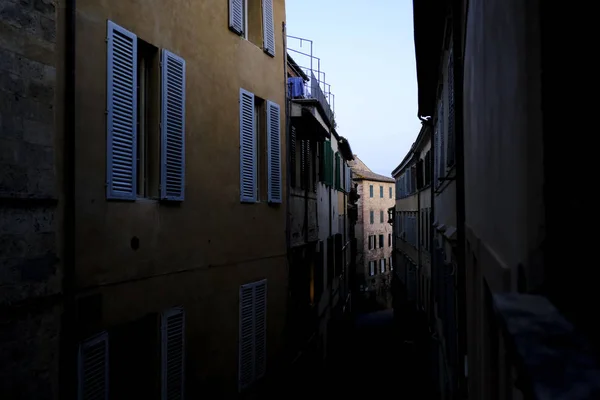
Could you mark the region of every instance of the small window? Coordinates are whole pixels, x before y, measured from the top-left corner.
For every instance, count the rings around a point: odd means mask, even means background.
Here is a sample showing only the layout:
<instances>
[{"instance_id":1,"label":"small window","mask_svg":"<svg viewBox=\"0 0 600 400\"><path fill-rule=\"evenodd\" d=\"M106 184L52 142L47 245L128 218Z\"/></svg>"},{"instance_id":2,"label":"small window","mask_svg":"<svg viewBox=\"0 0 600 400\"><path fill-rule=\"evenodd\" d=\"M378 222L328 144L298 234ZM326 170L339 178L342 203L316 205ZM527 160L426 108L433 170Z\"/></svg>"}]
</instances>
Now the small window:
<instances>
[{"instance_id":1,"label":"small window","mask_svg":"<svg viewBox=\"0 0 600 400\"><path fill-rule=\"evenodd\" d=\"M380 223L384 223L384 212L382 209L380 212Z\"/></svg>"},{"instance_id":2,"label":"small window","mask_svg":"<svg viewBox=\"0 0 600 400\"><path fill-rule=\"evenodd\" d=\"M390 185L389 190L389 197L391 200L392 196L392 188Z\"/></svg>"},{"instance_id":3,"label":"small window","mask_svg":"<svg viewBox=\"0 0 600 400\"><path fill-rule=\"evenodd\" d=\"M380 186L380 198L383 198L384 196L384 192L383 188L384 190L383 186Z\"/></svg>"},{"instance_id":4,"label":"small window","mask_svg":"<svg viewBox=\"0 0 600 400\"><path fill-rule=\"evenodd\" d=\"M380 234L379 237L379 248L383 248L384 246L384 235Z\"/></svg>"},{"instance_id":5,"label":"small window","mask_svg":"<svg viewBox=\"0 0 600 400\"><path fill-rule=\"evenodd\" d=\"M373 185L370 185L370 198L373 198L373 192L374 188L373 190Z\"/></svg>"},{"instance_id":6,"label":"small window","mask_svg":"<svg viewBox=\"0 0 600 400\"><path fill-rule=\"evenodd\" d=\"M374 222L374 212L372 209L370 212L370 224L373 224Z\"/></svg>"},{"instance_id":7,"label":"small window","mask_svg":"<svg viewBox=\"0 0 600 400\"><path fill-rule=\"evenodd\" d=\"M137 190L138 197L151 198L159 198L159 186L160 134L159 128L160 124L160 89L159 56L158 48L138 38L137 42L138 58L138 84L137 121L138 127L137 148L137 177L138 181Z\"/></svg>"},{"instance_id":8,"label":"small window","mask_svg":"<svg viewBox=\"0 0 600 400\"><path fill-rule=\"evenodd\" d=\"M267 138L265 101L257 96L254 96L254 113L253 128L254 132L256 157L256 179L255 183L256 187L256 201L267 201Z\"/></svg>"},{"instance_id":9,"label":"small window","mask_svg":"<svg viewBox=\"0 0 600 400\"><path fill-rule=\"evenodd\" d=\"M242 16L244 19L244 38L251 42L258 47L262 47L263 35L262 11L261 0L242 0L244 10Z\"/></svg>"}]
</instances>

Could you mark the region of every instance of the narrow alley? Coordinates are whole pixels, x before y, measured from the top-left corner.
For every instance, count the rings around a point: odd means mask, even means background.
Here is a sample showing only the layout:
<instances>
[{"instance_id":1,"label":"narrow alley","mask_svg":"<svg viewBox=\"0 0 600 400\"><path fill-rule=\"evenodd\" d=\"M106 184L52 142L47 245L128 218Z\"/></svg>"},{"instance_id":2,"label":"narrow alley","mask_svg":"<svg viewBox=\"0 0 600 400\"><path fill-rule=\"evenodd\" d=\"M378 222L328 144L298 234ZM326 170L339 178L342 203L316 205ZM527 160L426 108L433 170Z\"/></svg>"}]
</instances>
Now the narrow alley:
<instances>
[{"instance_id":1,"label":"narrow alley","mask_svg":"<svg viewBox=\"0 0 600 400\"><path fill-rule=\"evenodd\" d=\"M340 339L335 349L331 349L331 353L323 369L313 371L312 375L298 372L276 383L264 398L306 399L308 395L312 398L328 398L332 396L339 398L347 396L386 396L391 393L401 394L403 399L435 399L431 377L430 358L427 353L427 332L417 332L408 340L403 339L403 324L394 320L394 311L389 309L357 314L353 321L347 321L347 325L341 329ZM413 337L421 340L412 341Z\"/></svg>"}]
</instances>

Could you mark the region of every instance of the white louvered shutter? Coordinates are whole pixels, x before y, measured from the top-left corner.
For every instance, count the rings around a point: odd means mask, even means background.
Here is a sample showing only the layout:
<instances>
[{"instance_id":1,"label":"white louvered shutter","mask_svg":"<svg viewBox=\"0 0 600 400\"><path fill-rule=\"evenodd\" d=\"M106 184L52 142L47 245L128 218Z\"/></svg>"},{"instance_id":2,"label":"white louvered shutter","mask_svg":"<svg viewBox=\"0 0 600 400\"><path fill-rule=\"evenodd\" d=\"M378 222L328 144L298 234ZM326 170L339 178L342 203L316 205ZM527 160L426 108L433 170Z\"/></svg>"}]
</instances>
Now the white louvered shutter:
<instances>
[{"instance_id":1,"label":"white louvered shutter","mask_svg":"<svg viewBox=\"0 0 600 400\"><path fill-rule=\"evenodd\" d=\"M184 369L185 361L185 314L182 307L177 307L166 311L162 314L161 323L161 400L180 400L184 399L184 381L185 373Z\"/></svg>"},{"instance_id":2,"label":"white louvered shutter","mask_svg":"<svg viewBox=\"0 0 600 400\"><path fill-rule=\"evenodd\" d=\"M255 330L255 369L256 379L260 379L264 376L266 369L266 329L267 321L266 317L267 307L267 283L265 279L256 283L254 288Z\"/></svg>"},{"instance_id":3,"label":"white louvered shutter","mask_svg":"<svg viewBox=\"0 0 600 400\"><path fill-rule=\"evenodd\" d=\"M162 79L161 104L161 200L184 201L185 170L185 60L169 51L162 49Z\"/></svg>"},{"instance_id":4,"label":"white louvered shutter","mask_svg":"<svg viewBox=\"0 0 600 400\"><path fill-rule=\"evenodd\" d=\"M243 89L240 89L240 183L240 196L241 202L256 202L256 142L254 126L254 94Z\"/></svg>"},{"instance_id":5,"label":"white louvered shutter","mask_svg":"<svg viewBox=\"0 0 600 400\"><path fill-rule=\"evenodd\" d=\"M239 334L239 390L241 391L249 386L257 380L264 376L266 369L266 327L267 280L263 280L256 282L240 286L240 311Z\"/></svg>"},{"instance_id":6,"label":"white louvered shutter","mask_svg":"<svg viewBox=\"0 0 600 400\"><path fill-rule=\"evenodd\" d=\"M267 101L267 123L268 145L268 201L271 203L282 203L281 157L280 126L280 109L279 105L271 101Z\"/></svg>"},{"instance_id":7,"label":"white louvered shutter","mask_svg":"<svg viewBox=\"0 0 600 400\"><path fill-rule=\"evenodd\" d=\"M243 0L229 0L229 26L231 30L240 35L244 34L244 17Z\"/></svg>"},{"instance_id":8,"label":"white louvered shutter","mask_svg":"<svg viewBox=\"0 0 600 400\"><path fill-rule=\"evenodd\" d=\"M108 343L108 332L103 332L81 343L79 347L78 358L78 383L77 400L108 400L109 388L109 369L108 356L109 352Z\"/></svg>"},{"instance_id":9,"label":"white louvered shutter","mask_svg":"<svg viewBox=\"0 0 600 400\"><path fill-rule=\"evenodd\" d=\"M265 52L271 56L275 56L275 36L274 23L273 4L273 0L263 0L263 36L264 34L263 43L263 47Z\"/></svg>"},{"instance_id":10,"label":"white louvered shutter","mask_svg":"<svg viewBox=\"0 0 600 400\"><path fill-rule=\"evenodd\" d=\"M254 360L254 317L253 296L254 288L253 284L249 284L240 286L239 337L239 358L238 373L239 387L240 391L246 388L253 382L255 361Z\"/></svg>"},{"instance_id":11,"label":"white louvered shutter","mask_svg":"<svg viewBox=\"0 0 600 400\"><path fill-rule=\"evenodd\" d=\"M107 199L120 199L135 200L137 193L136 178L137 170L137 36L108 20L107 51L107 193Z\"/></svg>"}]
</instances>

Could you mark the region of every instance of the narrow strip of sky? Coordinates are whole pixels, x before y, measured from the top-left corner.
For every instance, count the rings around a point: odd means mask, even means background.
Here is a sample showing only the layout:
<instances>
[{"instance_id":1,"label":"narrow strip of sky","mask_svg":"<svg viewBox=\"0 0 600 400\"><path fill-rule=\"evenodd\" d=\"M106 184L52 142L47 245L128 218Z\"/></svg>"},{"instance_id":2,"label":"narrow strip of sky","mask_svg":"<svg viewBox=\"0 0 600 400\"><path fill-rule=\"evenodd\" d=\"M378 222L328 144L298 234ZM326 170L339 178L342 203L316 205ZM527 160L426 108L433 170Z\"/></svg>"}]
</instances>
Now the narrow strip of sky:
<instances>
[{"instance_id":1,"label":"narrow strip of sky","mask_svg":"<svg viewBox=\"0 0 600 400\"><path fill-rule=\"evenodd\" d=\"M372 0L367 2L356 0L286 0L287 34L313 40L313 54L321 59L321 70L325 71L335 97L336 120L339 134L348 138L353 150L374 172L389 176L411 147L421 126L417 116L417 93L411 0ZM290 46L298 47L298 42L289 41ZM305 44L301 50L309 50Z\"/></svg>"}]
</instances>

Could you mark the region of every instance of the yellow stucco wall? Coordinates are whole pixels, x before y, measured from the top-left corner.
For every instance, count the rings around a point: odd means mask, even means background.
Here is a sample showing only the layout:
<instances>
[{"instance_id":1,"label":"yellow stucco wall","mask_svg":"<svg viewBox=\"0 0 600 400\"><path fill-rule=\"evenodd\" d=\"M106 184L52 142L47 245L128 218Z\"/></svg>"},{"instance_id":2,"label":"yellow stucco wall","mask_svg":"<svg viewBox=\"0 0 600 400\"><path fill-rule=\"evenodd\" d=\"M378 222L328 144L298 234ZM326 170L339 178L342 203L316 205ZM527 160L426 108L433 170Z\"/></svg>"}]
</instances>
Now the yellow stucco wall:
<instances>
[{"instance_id":1,"label":"yellow stucco wall","mask_svg":"<svg viewBox=\"0 0 600 400\"><path fill-rule=\"evenodd\" d=\"M282 24L285 20L284 0L273 0L276 56L270 57L254 44L228 30L228 2L105 0L79 0L77 4L76 124L77 246L76 286L82 294L98 290L93 287L111 285L104 290L103 318L107 327L148 312L158 312L181 303L187 312L188 380L205 381L209 370L214 382L223 379L234 388L237 370L238 294L240 284L268 278L268 348L271 355L277 351L284 320L287 277L285 231L285 205L240 204L239 91L243 88L264 99L276 102L281 108L282 186L285 200L285 86ZM167 205L148 199L131 202L106 200L106 52L107 20L111 20L159 49L168 49L186 60L186 153L185 200L181 204ZM133 250L130 243L133 237L139 238L139 250Z\"/></svg>"}]
</instances>

